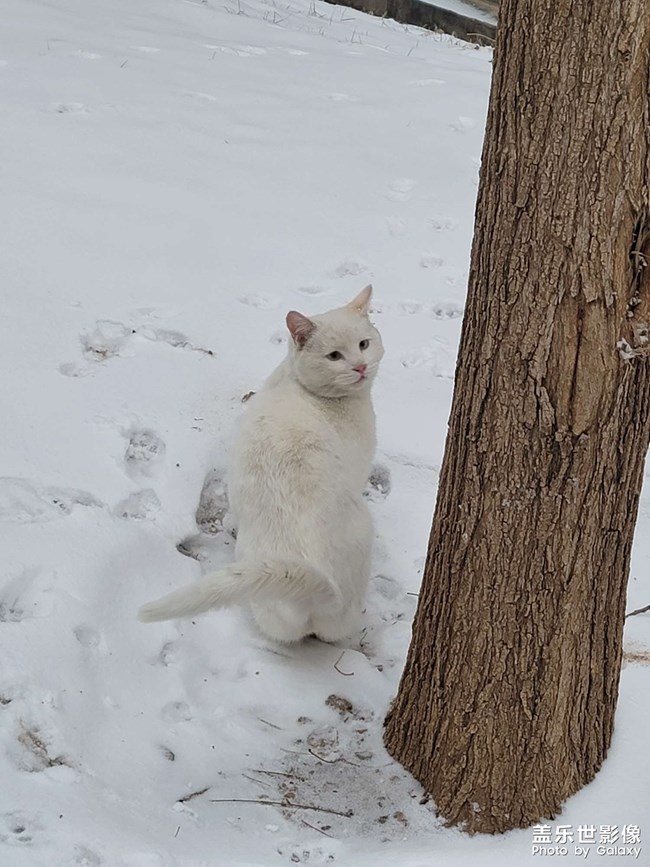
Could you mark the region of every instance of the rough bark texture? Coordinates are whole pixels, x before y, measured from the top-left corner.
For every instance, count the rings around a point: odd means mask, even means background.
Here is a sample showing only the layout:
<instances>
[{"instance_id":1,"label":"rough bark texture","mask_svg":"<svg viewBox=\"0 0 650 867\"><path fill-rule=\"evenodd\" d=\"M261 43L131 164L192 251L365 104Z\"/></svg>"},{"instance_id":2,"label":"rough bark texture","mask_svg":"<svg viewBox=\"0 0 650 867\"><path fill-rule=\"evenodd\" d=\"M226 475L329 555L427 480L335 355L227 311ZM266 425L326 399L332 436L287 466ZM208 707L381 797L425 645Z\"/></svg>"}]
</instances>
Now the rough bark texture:
<instances>
[{"instance_id":1,"label":"rough bark texture","mask_svg":"<svg viewBox=\"0 0 650 867\"><path fill-rule=\"evenodd\" d=\"M399 692L386 721L386 748L421 781L446 819L474 831L499 832L555 816L565 799L592 779L606 756L612 733L619 678L627 577L649 431L650 385L650 268L642 268L650 254L650 5L647 0L502 0L466 307L446 449L413 638Z\"/></svg>"}]
</instances>

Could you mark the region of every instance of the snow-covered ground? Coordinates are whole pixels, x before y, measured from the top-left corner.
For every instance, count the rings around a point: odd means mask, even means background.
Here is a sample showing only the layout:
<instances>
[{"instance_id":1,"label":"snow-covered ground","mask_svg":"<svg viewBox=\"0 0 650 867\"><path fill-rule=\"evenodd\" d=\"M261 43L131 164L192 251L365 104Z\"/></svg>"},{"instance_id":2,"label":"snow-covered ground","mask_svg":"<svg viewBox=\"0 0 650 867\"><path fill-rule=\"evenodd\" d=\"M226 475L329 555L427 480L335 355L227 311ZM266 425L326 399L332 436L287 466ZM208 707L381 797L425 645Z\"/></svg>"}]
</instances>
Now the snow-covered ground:
<instances>
[{"instance_id":1,"label":"snow-covered ground","mask_svg":"<svg viewBox=\"0 0 650 867\"><path fill-rule=\"evenodd\" d=\"M0 508L0 864L7 867L267 867L292 863L357 867L534 864L532 830L476 839L442 827L414 781L384 753L381 721L398 684L421 575L445 434L464 297L491 52L315 0L103 0L3 0L0 33L0 274L2 286ZM376 524L376 566L363 633L339 648L315 642L287 649L260 638L241 611L213 613L193 621L144 626L134 619L138 606L231 556L232 540L219 524L229 435L245 394L254 389L284 355L284 315L291 307L315 313L347 301L370 280L376 285L375 313L387 350L375 392L379 424L378 468L369 495ZM647 732L650 617L631 617L614 744L603 770L555 821L573 825L638 825L650 835ZM642 499L628 608L650 603L650 498ZM634 856L598 856L594 842L588 861L631 862ZM650 863L650 839L635 863Z\"/></svg>"}]
</instances>

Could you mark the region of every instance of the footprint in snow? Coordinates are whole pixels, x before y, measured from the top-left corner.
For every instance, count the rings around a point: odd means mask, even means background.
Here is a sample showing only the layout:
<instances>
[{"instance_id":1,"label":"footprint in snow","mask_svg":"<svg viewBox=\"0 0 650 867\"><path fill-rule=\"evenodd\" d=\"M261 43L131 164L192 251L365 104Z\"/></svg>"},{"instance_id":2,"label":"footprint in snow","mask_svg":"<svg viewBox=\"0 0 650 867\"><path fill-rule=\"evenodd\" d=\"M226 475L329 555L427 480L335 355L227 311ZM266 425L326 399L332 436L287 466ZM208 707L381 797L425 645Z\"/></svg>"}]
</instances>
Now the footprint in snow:
<instances>
[{"instance_id":1,"label":"footprint in snow","mask_svg":"<svg viewBox=\"0 0 650 867\"><path fill-rule=\"evenodd\" d=\"M259 309L267 310L276 309L279 305L279 300L275 297L259 293L251 293L238 298L239 302L246 305L252 306Z\"/></svg>"},{"instance_id":2,"label":"footprint in snow","mask_svg":"<svg viewBox=\"0 0 650 867\"><path fill-rule=\"evenodd\" d=\"M164 343L173 348L178 348L206 355L211 357L215 357L214 350L205 347L194 345L186 334L177 330L160 328L154 328L146 325L136 330L133 328L132 333L152 342Z\"/></svg>"},{"instance_id":3,"label":"footprint in snow","mask_svg":"<svg viewBox=\"0 0 650 867\"><path fill-rule=\"evenodd\" d=\"M149 326L143 326L137 333L144 338L153 342L163 342L175 348L182 348L190 346L189 338L182 332L175 330L157 328L153 328Z\"/></svg>"},{"instance_id":4,"label":"footprint in snow","mask_svg":"<svg viewBox=\"0 0 650 867\"><path fill-rule=\"evenodd\" d=\"M437 232L444 231L450 231L456 229L458 225L458 221L454 218L436 215L428 219L429 226L432 230Z\"/></svg>"},{"instance_id":5,"label":"footprint in snow","mask_svg":"<svg viewBox=\"0 0 650 867\"><path fill-rule=\"evenodd\" d=\"M188 704L183 701L170 701L162 707L160 712L161 716L165 721L170 722L190 721L195 718Z\"/></svg>"},{"instance_id":6,"label":"footprint in snow","mask_svg":"<svg viewBox=\"0 0 650 867\"><path fill-rule=\"evenodd\" d=\"M381 463L377 463L373 465L364 494L364 496L374 502L384 501L391 491L391 473L389 467Z\"/></svg>"},{"instance_id":7,"label":"footprint in snow","mask_svg":"<svg viewBox=\"0 0 650 867\"><path fill-rule=\"evenodd\" d=\"M443 266L445 262L444 258L438 255L432 254L423 254L420 260L420 267L428 269L434 268L438 268Z\"/></svg>"},{"instance_id":8,"label":"footprint in snow","mask_svg":"<svg viewBox=\"0 0 650 867\"><path fill-rule=\"evenodd\" d=\"M151 475L159 462L163 459L165 452L165 445L161 438L151 429L133 429L126 433L128 440L124 456L124 462L127 473L132 476L143 475Z\"/></svg>"},{"instance_id":9,"label":"footprint in snow","mask_svg":"<svg viewBox=\"0 0 650 867\"><path fill-rule=\"evenodd\" d=\"M317 756L320 760L327 762L337 762L341 757L341 752L339 742L339 735L336 727L329 725L322 725L314 729L308 733L305 740L311 752Z\"/></svg>"},{"instance_id":10,"label":"footprint in snow","mask_svg":"<svg viewBox=\"0 0 650 867\"><path fill-rule=\"evenodd\" d=\"M310 286L299 287L296 291L302 295L310 297L316 297L334 294L335 290L330 289L317 285Z\"/></svg>"},{"instance_id":11,"label":"footprint in snow","mask_svg":"<svg viewBox=\"0 0 650 867\"><path fill-rule=\"evenodd\" d=\"M366 610L366 627L360 636L359 647L367 658L376 660L384 668L393 668L394 659L381 650L383 643L381 636L385 631L401 621L408 619L412 616L417 600L415 596L408 594L400 581L380 573L371 579L368 592Z\"/></svg>"},{"instance_id":12,"label":"footprint in snow","mask_svg":"<svg viewBox=\"0 0 650 867\"><path fill-rule=\"evenodd\" d=\"M0 815L0 842L15 846L27 846L31 845L33 841L34 831L41 830L41 825L36 819L28 819L22 812L12 812Z\"/></svg>"},{"instance_id":13,"label":"footprint in snow","mask_svg":"<svg viewBox=\"0 0 650 867\"><path fill-rule=\"evenodd\" d=\"M402 237L406 235L407 231L407 222L403 217L397 216L386 216L386 222L388 233L393 237Z\"/></svg>"},{"instance_id":14,"label":"footprint in snow","mask_svg":"<svg viewBox=\"0 0 650 867\"><path fill-rule=\"evenodd\" d=\"M43 487L35 485L24 479L7 477L0 477L0 521L15 523L42 523L59 519L71 513L76 506L91 507L102 507L103 503L91 494L80 490L54 487Z\"/></svg>"},{"instance_id":15,"label":"footprint in snow","mask_svg":"<svg viewBox=\"0 0 650 867\"><path fill-rule=\"evenodd\" d=\"M90 112L90 108L83 103L75 102L60 102L51 104L51 110L58 114L86 114Z\"/></svg>"},{"instance_id":16,"label":"footprint in snow","mask_svg":"<svg viewBox=\"0 0 650 867\"><path fill-rule=\"evenodd\" d=\"M88 624L80 624L73 629L74 636L81 646L91 649L99 648L102 643L102 636L98 631Z\"/></svg>"},{"instance_id":17,"label":"footprint in snow","mask_svg":"<svg viewBox=\"0 0 650 867\"><path fill-rule=\"evenodd\" d=\"M125 343L134 334L133 329L119 322L108 320L98 320L93 331L81 333L80 337L83 355L89 360L103 362L110 358L118 356Z\"/></svg>"},{"instance_id":18,"label":"footprint in snow","mask_svg":"<svg viewBox=\"0 0 650 867\"><path fill-rule=\"evenodd\" d=\"M462 318L464 314L464 307L454 302L444 302L442 303L432 305L429 312L432 317L438 319L442 320Z\"/></svg>"},{"instance_id":19,"label":"footprint in snow","mask_svg":"<svg viewBox=\"0 0 650 867\"><path fill-rule=\"evenodd\" d=\"M316 845L300 842L298 843L283 843L277 847L277 851L288 863L316 865L319 867L333 863L338 855L338 848L335 844L329 847L325 845ZM278 830L278 825L265 825L266 830L274 832ZM327 830L323 830L322 833L327 835ZM326 825L325 828L330 828L330 825Z\"/></svg>"},{"instance_id":20,"label":"footprint in snow","mask_svg":"<svg viewBox=\"0 0 650 867\"><path fill-rule=\"evenodd\" d=\"M163 645L158 656L158 662L165 667L167 667L177 662L177 650L175 641L166 641Z\"/></svg>"},{"instance_id":21,"label":"footprint in snow","mask_svg":"<svg viewBox=\"0 0 650 867\"><path fill-rule=\"evenodd\" d=\"M225 473L219 469L213 469L206 475L195 515L195 521L200 532L184 538L176 546L178 552L183 555L194 559L200 562L209 560L216 550L213 543L205 537L213 537L221 536L224 545L228 546L236 535L233 527L228 525L227 519L229 506Z\"/></svg>"},{"instance_id":22,"label":"footprint in snow","mask_svg":"<svg viewBox=\"0 0 650 867\"><path fill-rule=\"evenodd\" d=\"M415 349L404 354L401 359L402 366L408 369L420 367L426 367L436 378L453 379L455 371L455 358L446 347L447 343L444 339L438 338L430 345Z\"/></svg>"},{"instance_id":23,"label":"footprint in snow","mask_svg":"<svg viewBox=\"0 0 650 867\"><path fill-rule=\"evenodd\" d=\"M430 305L425 305L420 302L412 300L406 300L398 304L398 309L403 313L408 315L423 314L439 320L446 320L460 318L463 316L464 310L463 306L453 302L441 302Z\"/></svg>"},{"instance_id":24,"label":"footprint in snow","mask_svg":"<svg viewBox=\"0 0 650 867\"><path fill-rule=\"evenodd\" d=\"M236 529L228 512L227 492L220 478L213 479L209 476L201 496L201 501L197 510L196 519L200 532L186 537L176 544L176 548L179 553L205 564L202 571L212 571L232 560L232 547L237 536Z\"/></svg>"},{"instance_id":25,"label":"footprint in snow","mask_svg":"<svg viewBox=\"0 0 650 867\"><path fill-rule=\"evenodd\" d=\"M282 330L278 330L271 335L269 339L272 344L277 345L282 345L286 344L288 339L286 331Z\"/></svg>"},{"instance_id":26,"label":"footprint in snow","mask_svg":"<svg viewBox=\"0 0 650 867\"><path fill-rule=\"evenodd\" d=\"M81 378L93 375L94 371L90 366L75 362L69 362L67 363L63 363L59 365L58 369L61 374L67 377L74 378Z\"/></svg>"},{"instance_id":27,"label":"footprint in snow","mask_svg":"<svg viewBox=\"0 0 650 867\"><path fill-rule=\"evenodd\" d=\"M199 502L195 516L196 523L202 533L209 535L216 535L224 530L224 520L227 514L229 505L228 503L227 486L225 479L225 473L219 469L213 469L206 475L200 496Z\"/></svg>"},{"instance_id":28,"label":"footprint in snow","mask_svg":"<svg viewBox=\"0 0 650 867\"><path fill-rule=\"evenodd\" d=\"M407 202L412 198L413 192L416 185L416 181L409 178L399 178L394 180L388 185L388 189L385 194L386 198L392 201L401 202Z\"/></svg>"},{"instance_id":29,"label":"footprint in snow","mask_svg":"<svg viewBox=\"0 0 650 867\"><path fill-rule=\"evenodd\" d=\"M18 770L30 773L37 773L53 768L59 768L63 766L70 767L70 762L62 755L58 754L52 743L51 735L46 731L41 730L38 726L27 726L21 719L15 736L16 741L9 744L8 752Z\"/></svg>"},{"instance_id":30,"label":"footprint in snow","mask_svg":"<svg viewBox=\"0 0 650 867\"><path fill-rule=\"evenodd\" d=\"M135 333L134 329L120 322L109 320L97 320L94 329L82 332L79 337L81 345L83 360L79 362L70 362L59 364L58 369L62 375L73 378L92 376L100 369L99 365L112 358L120 356L128 341Z\"/></svg>"},{"instance_id":31,"label":"footprint in snow","mask_svg":"<svg viewBox=\"0 0 650 867\"><path fill-rule=\"evenodd\" d=\"M369 267L367 263L361 259L357 258L349 258L340 263L332 272L334 277L343 278L349 276L358 276L369 271Z\"/></svg>"},{"instance_id":32,"label":"footprint in snow","mask_svg":"<svg viewBox=\"0 0 650 867\"><path fill-rule=\"evenodd\" d=\"M423 309L423 304L416 301L406 300L399 303L398 307L401 312L407 314L411 315L421 313Z\"/></svg>"},{"instance_id":33,"label":"footprint in snow","mask_svg":"<svg viewBox=\"0 0 650 867\"><path fill-rule=\"evenodd\" d=\"M186 537L176 544L176 550L182 555L196 560L200 562L207 560L209 556L208 550L206 544L205 535L200 533Z\"/></svg>"},{"instance_id":34,"label":"footprint in snow","mask_svg":"<svg viewBox=\"0 0 650 867\"><path fill-rule=\"evenodd\" d=\"M121 355L128 342L137 335L151 342L165 343L174 348L180 348L214 356L213 350L193 345L184 333L172 329L156 328L146 325L138 329L117 321L109 320L99 320L92 331L82 332L80 339L83 355L86 362L70 362L59 365L59 372L66 376L76 378L94 375L97 369L96 362L101 363Z\"/></svg>"},{"instance_id":35,"label":"footprint in snow","mask_svg":"<svg viewBox=\"0 0 650 867\"><path fill-rule=\"evenodd\" d=\"M177 543L176 548L179 554L193 559L203 564L202 572L209 573L233 560L233 547L236 534L234 529L228 527L227 532L219 532L215 535L208 535L203 532L187 536Z\"/></svg>"},{"instance_id":36,"label":"footprint in snow","mask_svg":"<svg viewBox=\"0 0 650 867\"><path fill-rule=\"evenodd\" d=\"M55 573L38 566L18 571L0 587L0 622L21 622L29 619L46 617L53 611L54 603L51 593L55 580Z\"/></svg>"},{"instance_id":37,"label":"footprint in snow","mask_svg":"<svg viewBox=\"0 0 650 867\"><path fill-rule=\"evenodd\" d=\"M160 745L159 749L163 757L166 761L173 762L176 760L176 756L174 752L168 747L164 745Z\"/></svg>"},{"instance_id":38,"label":"footprint in snow","mask_svg":"<svg viewBox=\"0 0 650 867\"><path fill-rule=\"evenodd\" d=\"M476 121L472 118L464 116L458 116L458 118L450 124L451 129L457 132L462 133L466 132L472 129L476 126Z\"/></svg>"},{"instance_id":39,"label":"footprint in snow","mask_svg":"<svg viewBox=\"0 0 650 867\"><path fill-rule=\"evenodd\" d=\"M155 490L148 488L132 493L116 505L113 511L115 515L121 518L129 520L152 520L160 510L161 504Z\"/></svg>"},{"instance_id":40,"label":"footprint in snow","mask_svg":"<svg viewBox=\"0 0 650 867\"><path fill-rule=\"evenodd\" d=\"M70 863L72 867L99 867L103 862L100 855L84 846L80 845L76 846L73 858Z\"/></svg>"},{"instance_id":41,"label":"footprint in snow","mask_svg":"<svg viewBox=\"0 0 650 867\"><path fill-rule=\"evenodd\" d=\"M371 581L371 590L375 592L384 599L389 600L395 600L404 597L404 589L400 583L389 577L382 575L376 575Z\"/></svg>"},{"instance_id":42,"label":"footprint in snow","mask_svg":"<svg viewBox=\"0 0 650 867\"><path fill-rule=\"evenodd\" d=\"M459 282L463 281L466 286L466 276L464 276L459 273L449 273L445 278L445 283L449 286L454 287L458 286Z\"/></svg>"}]
</instances>

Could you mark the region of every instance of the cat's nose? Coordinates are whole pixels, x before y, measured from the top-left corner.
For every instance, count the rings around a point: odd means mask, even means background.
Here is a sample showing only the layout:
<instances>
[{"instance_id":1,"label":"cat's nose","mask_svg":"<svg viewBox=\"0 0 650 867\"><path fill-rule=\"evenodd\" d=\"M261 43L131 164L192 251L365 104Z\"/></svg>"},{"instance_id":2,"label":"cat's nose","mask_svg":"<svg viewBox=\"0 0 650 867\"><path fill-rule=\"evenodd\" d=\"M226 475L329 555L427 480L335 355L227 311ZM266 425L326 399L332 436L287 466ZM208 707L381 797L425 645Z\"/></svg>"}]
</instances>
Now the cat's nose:
<instances>
[{"instance_id":1,"label":"cat's nose","mask_svg":"<svg viewBox=\"0 0 650 867\"><path fill-rule=\"evenodd\" d=\"M363 363L353 366L353 370L358 373L362 375L366 373L367 365Z\"/></svg>"}]
</instances>

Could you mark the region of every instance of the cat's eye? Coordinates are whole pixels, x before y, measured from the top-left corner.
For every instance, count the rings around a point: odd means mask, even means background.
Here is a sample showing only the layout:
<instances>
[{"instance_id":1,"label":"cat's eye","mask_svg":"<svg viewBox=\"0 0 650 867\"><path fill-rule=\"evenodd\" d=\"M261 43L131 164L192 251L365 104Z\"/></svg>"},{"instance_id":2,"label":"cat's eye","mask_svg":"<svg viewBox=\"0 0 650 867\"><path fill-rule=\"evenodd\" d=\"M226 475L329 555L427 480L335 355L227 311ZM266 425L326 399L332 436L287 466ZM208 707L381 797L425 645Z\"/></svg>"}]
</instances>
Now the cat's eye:
<instances>
[{"instance_id":1,"label":"cat's eye","mask_svg":"<svg viewBox=\"0 0 650 867\"><path fill-rule=\"evenodd\" d=\"M337 351L332 351L325 357L329 359L330 360L335 361L343 358L343 356L341 352Z\"/></svg>"},{"instance_id":2,"label":"cat's eye","mask_svg":"<svg viewBox=\"0 0 650 867\"><path fill-rule=\"evenodd\" d=\"M365 339L359 342L359 349L363 351L367 349L369 345L370 341L369 339Z\"/></svg>"}]
</instances>

